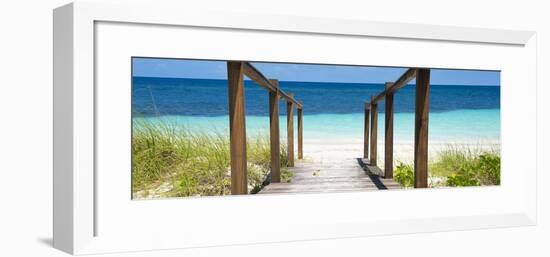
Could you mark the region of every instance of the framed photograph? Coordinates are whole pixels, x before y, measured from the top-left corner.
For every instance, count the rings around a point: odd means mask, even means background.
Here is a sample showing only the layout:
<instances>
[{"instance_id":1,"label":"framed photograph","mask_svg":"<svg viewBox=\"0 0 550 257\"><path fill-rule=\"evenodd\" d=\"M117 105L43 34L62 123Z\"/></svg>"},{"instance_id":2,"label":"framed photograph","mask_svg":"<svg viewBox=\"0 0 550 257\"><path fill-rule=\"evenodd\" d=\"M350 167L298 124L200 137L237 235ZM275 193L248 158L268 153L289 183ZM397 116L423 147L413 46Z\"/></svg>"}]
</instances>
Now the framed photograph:
<instances>
[{"instance_id":1,"label":"framed photograph","mask_svg":"<svg viewBox=\"0 0 550 257\"><path fill-rule=\"evenodd\" d=\"M233 13L186 9L184 4L129 3L124 5L77 2L54 9L54 247L72 254L84 254L323 239L532 225L536 224L537 126L536 37L535 32L346 20Z\"/></svg>"}]
</instances>

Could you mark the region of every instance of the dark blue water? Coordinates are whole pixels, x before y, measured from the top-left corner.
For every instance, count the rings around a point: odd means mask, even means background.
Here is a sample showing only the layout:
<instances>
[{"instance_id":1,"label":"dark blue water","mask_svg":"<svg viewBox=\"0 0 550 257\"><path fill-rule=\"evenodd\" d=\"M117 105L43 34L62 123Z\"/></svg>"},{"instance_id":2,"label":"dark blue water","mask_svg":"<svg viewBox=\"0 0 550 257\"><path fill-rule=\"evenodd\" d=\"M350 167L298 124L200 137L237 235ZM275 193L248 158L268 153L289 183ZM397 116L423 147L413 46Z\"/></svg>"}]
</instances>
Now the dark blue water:
<instances>
[{"instance_id":1,"label":"dark blue water","mask_svg":"<svg viewBox=\"0 0 550 257\"><path fill-rule=\"evenodd\" d=\"M166 115L204 116L228 115L227 80L221 80L162 78L134 77L132 88L132 103L134 115L141 116ZM313 114L337 114L362 113L365 101L369 101L370 97L376 95L385 87L381 84L321 83L315 82L283 82L279 85L284 91L294 93L296 99L303 102L304 108L304 115ZM459 110L500 109L500 86L464 86L432 85L430 91L430 112L439 112ZM268 115L268 92L251 81L245 81L245 106L247 115ZM394 98L395 112L414 113L415 91L414 85L408 85L397 92ZM283 103L280 104L281 115L286 112ZM380 111L384 112L383 100L379 107Z\"/></svg>"}]
</instances>

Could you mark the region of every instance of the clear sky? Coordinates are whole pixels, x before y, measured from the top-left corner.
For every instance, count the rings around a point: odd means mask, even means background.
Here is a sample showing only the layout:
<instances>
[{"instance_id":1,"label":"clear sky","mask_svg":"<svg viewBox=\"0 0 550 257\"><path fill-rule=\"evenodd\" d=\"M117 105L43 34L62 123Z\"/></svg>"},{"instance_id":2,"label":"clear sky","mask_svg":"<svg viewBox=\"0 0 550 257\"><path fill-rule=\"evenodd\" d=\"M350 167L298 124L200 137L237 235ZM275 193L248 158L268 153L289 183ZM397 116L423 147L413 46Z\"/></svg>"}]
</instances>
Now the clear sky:
<instances>
[{"instance_id":1,"label":"clear sky","mask_svg":"<svg viewBox=\"0 0 550 257\"><path fill-rule=\"evenodd\" d=\"M333 82L352 83L383 83L389 81L394 81L407 69L403 68L369 67L330 65L299 64L265 63L253 63L267 78L275 78L281 81ZM133 58L133 76L158 77L183 78L216 79L227 79L226 63L222 61L204 61L173 59ZM432 69L431 76L431 84L442 85L500 85L500 72L496 71L477 71Z\"/></svg>"}]
</instances>

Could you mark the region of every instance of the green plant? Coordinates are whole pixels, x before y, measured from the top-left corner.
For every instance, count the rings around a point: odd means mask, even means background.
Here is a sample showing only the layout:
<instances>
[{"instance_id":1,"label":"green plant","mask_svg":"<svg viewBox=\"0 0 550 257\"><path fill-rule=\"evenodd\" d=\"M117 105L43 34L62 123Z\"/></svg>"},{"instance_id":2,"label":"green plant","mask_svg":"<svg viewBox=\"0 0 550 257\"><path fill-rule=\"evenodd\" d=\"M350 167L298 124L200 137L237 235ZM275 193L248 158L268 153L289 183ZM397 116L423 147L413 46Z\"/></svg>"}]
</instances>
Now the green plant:
<instances>
[{"instance_id":1,"label":"green plant","mask_svg":"<svg viewBox=\"0 0 550 257\"><path fill-rule=\"evenodd\" d=\"M448 186L458 187L463 186L478 186L480 185L479 181L475 178L475 173L468 169L465 169L460 172L456 174L453 174L448 177L447 178L447 182L446 182Z\"/></svg>"},{"instance_id":2,"label":"green plant","mask_svg":"<svg viewBox=\"0 0 550 257\"><path fill-rule=\"evenodd\" d=\"M448 176L446 185L450 186L468 186L491 185L500 185L500 157L498 154L485 152L473 158L468 162L462 163L458 171Z\"/></svg>"},{"instance_id":3,"label":"green plant","mask_svg":"<svg viewBox=\"0 0 550 257\"><path fill-rule=\"evenodd\" d=\"M452 146L449 147L437 154L435 160L429 164L430 186L435 187L443 185L454 187L489 185L500 185L500 156L498 151L494 150L483 150L479 148ZM411 165L400 163L394 172L394 179L404 187L412 187L414 184L414 171Z\"/></svg>"},{"instance_id":4,"label":"green plant","mask_svg":"<svg viewBox=\"0 0 550 257\"><path fill-rule=\"evenodd\" d=\"M445 185L450 186L468 186L491 185L500 185L500 156L498 150L487 150L480 147L476 147L449 145L446 149L437 154L436 160L429 165L430 176L435 177L444 178Z\"/></svg>"},{"instance_id":5,"label":"green plant","mask_svg":"<svg viewBox=\"0 0 550 257\"><path fill-rule=\"evenodd\" d=\"M294 175L295 174L289 171L285 168L281 168L281 181L284 182L291 182Z\"/></svg>"},{"instance_id":6,"label":"green plant","mask_svg":"<svg viewBox=\"0 0 550 257\"><path fill-rule=\"evenodd\" d=\"M479 178L481 183L484 184L500 185L500 156L495 154L486 153L479 156L478 168L479 172Z\"/></svg>"},{"instance_id":7,"label":"green plant","mask_svg":"<svg viewBox=\"0 0 550 257\"><path fill-rule=\"evenodd\" d=\"M171 188L161 195L171 197L207 195L225 195L231 193L230 152L229 136L224 133L201 130L191 130L176 124L172 124L168 122L151 122L145 119L134 119L132 135L132 193L147 196L151 191L158 197L156 190L168 184ZM248 184L252 193L258 191L261 187L270 170L270 153L269 140L267 136L258 135L247 138L248 176ZM282 168L287 164L286 145L282 145L280 154L283 179L290 179L293 175Z\"/></svg>"},{"instance_id":8,"label":"green plant","mask_svg":"<svg viewBox=\"0 0 550 257\"><path fill-rule=\"evenodd\" d=\"M466 147L459 146L455 145L448 145L446 148L438 153L435 162L430 163L429 167L429 171L432 176L441 177L447 177L451 175L455 174L461 170L463 166L474 162L476 158L481 152L478 148Z\"/></svg>"},{"instance_id":9,"label":"green plant","mask_svg":"<svg viewBox=\"0 0 550 257\"><path fill-rule=\"evenodd\" d=\"M403 163L399 163L399 165L395 168L394 175L394 180L404 187L413 187L414 185L414 174L412 166Z\"/></svg>"}]
</instances>

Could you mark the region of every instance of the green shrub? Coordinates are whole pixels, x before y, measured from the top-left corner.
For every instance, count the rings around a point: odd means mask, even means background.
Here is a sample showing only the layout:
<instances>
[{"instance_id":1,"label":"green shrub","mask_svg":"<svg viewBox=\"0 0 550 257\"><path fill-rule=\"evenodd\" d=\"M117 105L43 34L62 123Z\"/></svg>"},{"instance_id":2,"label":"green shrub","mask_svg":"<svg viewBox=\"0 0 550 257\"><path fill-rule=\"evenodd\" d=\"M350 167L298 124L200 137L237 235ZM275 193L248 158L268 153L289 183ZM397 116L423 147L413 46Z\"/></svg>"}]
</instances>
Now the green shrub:
<instances>
[{"instance_id":1,"label":"green shrub","mask_svg":"<svg viewBox=\"0 0 550 257\"><path fill-rule=\"evenodd\" d=\"M132 135L132 193L143 192L147 195L148 190L154 190L167 183L171 185L171 189L162 193L162 196L173 197L205 195L225 195L231 193L230 160L230 145L228 135L223 133L209 133L198 131L192 131L180 126L164 123L154 123L142 120L134 120ZM270 150L269 137L259 135L247 138L248 176L248 184L252 192L257 192L270 171ZM287 163L286 146L281 144L281 166L285 167ZM282 170L282 174L288 179L292 176Z\"/></svg>"},{"instance_id":2,"label":"green shrub","mask_svg":"<svg viewBox=\"0 0 550 257\"><path fill-rule=\"evenodd\" d=\"M404 187L413 187L414 185L414 173L413 168L411 165L403 164L405 163L400 163L396 168L394 172L394 180Z\"/></svg>"},{"instance_id":3,"label":"green shrub","mask_svg":"<svg viewBox=\"0 0 550 257\"><path fill-rule=\"evenodd\" d=\"M488 185L500 185L500 156L495 154L483 154L479 156L478 169L480 171L479 175L480 183Z\"/></svg>"},{"instance_id":4,"label":"green shrub","mask_svg":"<svg viewBox=\"0 0 550 257\"><path fill-rule=\"evenodd\" d=\"M437 177L447 177L454 174L458 173L462 169L464 165L474 162L476 158L481 152L478 148L463 147L450 145L447 148L438 153L435 162L430 163L429 169L430 175Z\"/></svg>"},{"instance_id":5,"label":"green shrub","mask_svg":"<svg viewBox=\"0 0 550 257\"><path fill-rule=\"evenodd\" d=\"M455 174L453 174L448 177L447 178L447 185L450 186L454 187L467 186L478 186L480 185L479 181L475 178L475 173L472 172L467 170L465 170Z\"/></svg>"},{"instance_id":6,"label":"green shrub","mask_svg":"<svg viewBox=\"0 0 550 257\"><path fill-rule=\"evenodd\" d=\"M289 171L285 168L281 168L281 182L291 182L294 175L295 174Z\"/></svg>"},{"instance_id":7,"label":"green shrub","mask_svg":"<svg viewBox=\"0 0 550 257\"><path fill-rule=\"evenodd\" d=\"M468 186L491 185L500 185L500 158L499 154L486 152L475 157L471 158L466 162L461 163L459 168L447 177L447 186Z\"/></svg>"},{"instance_id":8,"label":"green shrub","mask_svg":"<svg viewBox=\"0 0 550 257\"><path fill-rule=\"evenodd\" d=\"M429 166L429 176L436 182L430 182L431 187L442 185L454 187L489 185L500 185L500 156L498 151L487 151L476 148L450 146L436 155L437 157ZM414 170L412 166L401 163L394 172L394 179L404 187L410 187L414 186Z\"/></svg>"}]
</instances>

